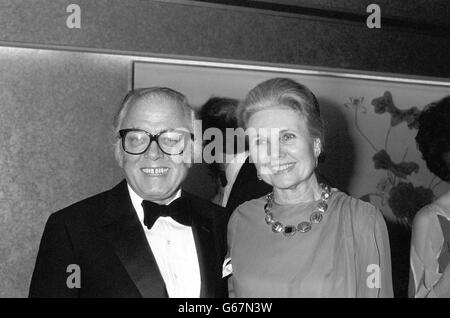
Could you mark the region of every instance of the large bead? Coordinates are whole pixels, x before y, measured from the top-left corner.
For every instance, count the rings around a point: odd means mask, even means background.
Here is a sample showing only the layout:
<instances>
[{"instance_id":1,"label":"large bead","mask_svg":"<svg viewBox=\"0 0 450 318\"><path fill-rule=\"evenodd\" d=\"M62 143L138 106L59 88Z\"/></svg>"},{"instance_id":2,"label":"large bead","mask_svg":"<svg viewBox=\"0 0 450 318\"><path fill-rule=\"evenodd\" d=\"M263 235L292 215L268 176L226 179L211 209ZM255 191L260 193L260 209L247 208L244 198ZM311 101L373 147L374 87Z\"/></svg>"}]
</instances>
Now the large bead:
<instances>
[{"instance_id":1,"label":"large bead","mask_svg":"<svg viewBox=\"0 0 450 318\"><path fill-rule=\"evenodd\" d=\"M326 202L322 201L320 202L319 203L317 207L318 210L323 213L324 212L328 209L328 204Z\"/></svg>"},{"instance_id":2,"label":"large bead","mask_svg":"<svg viewBox=\"0 0 450 318\"><path fill-rule=\"evenodd\" d=\"M265 222L269 225L273 223L273 215L270 213L266 213L265 220Z\"/></svg>"},{"instance_id":3,"label":"large bead","mask_svg":"<svg viewBox=\"0 0 450 318\"><path fill-rule=\"evenodd\" d=\"M323 217L322 213L318 212L313 212L315 213L311 214L310 219L311 223L315 223L316 224L321 222L323 218Z\"/></svg>"},{"instance_id":4,"label":"large bead","mask_svg":"<svg viewBox=\"0 0 450 318\"><path fill-rule=\"evenodd\" d=\"M302 223L298 224L297 229L299 232L304 233L309 232L307 231L311 230L311 223L309 222L300 222Z\"/></svg>"},{"instance_id":5,"label":"large bead","mask_svg":"<svg viewBox=\"0 0 450 318\"><path fill-rule=\"evenodd\" d=\"M284 227L282 223L278 222L276 222L272 224L272 231L276 233L280 233L282 232Z\"/></svg>"},{"instance_id":6,"label":"large bead","mask_svg":"<svg viewBox=\"0 0 450 318\"><path fill-rule=\"evenodd\" d=\"M297 229L294 225L287 225L289 226L285 226L284 231L284 235L287 236L292 236L296 233Z\"/></svg>"},{"instance_id":7,"label":"large bead","mask_svg":"<svg viewBox=\"0 0 450 318\"><path fill-rule=\"evenodd\" d=\"M330 197L330 193L328 192L322 192L321 197L322 200L326 200Z\"/></svg>"}]
</instances>

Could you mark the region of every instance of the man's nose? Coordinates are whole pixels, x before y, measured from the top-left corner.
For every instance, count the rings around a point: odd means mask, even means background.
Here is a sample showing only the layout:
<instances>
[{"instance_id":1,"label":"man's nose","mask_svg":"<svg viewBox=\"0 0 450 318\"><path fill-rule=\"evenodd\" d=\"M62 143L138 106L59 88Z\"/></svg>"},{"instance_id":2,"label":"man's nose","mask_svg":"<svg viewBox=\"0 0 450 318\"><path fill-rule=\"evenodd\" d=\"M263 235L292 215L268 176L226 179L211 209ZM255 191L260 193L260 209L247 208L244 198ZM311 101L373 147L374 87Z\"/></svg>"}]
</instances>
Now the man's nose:
<instances>
[{"instance_id":1,"label":"man's nose","mask_svg":"<svg viewBox=\"0 0 450 318\"><path fill-rule=\"evenodd\" d=\"M162 157L163 157L164 154L159 147L156 141L154 140L152 141L151 142L149 147L147 150L144 155L145 157L150 159L152 160L156 160Z\"/></svg>"}]
</instances>

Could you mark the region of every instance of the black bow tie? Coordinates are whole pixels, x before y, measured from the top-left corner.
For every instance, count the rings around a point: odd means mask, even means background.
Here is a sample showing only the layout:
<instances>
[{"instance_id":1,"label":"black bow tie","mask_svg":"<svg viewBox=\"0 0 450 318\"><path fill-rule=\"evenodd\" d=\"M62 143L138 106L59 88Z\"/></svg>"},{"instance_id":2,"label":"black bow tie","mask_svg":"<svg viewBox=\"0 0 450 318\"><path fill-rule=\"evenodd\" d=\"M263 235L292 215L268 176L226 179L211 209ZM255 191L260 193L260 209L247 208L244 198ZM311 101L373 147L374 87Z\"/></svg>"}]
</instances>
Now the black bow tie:
<instances>
[{"instance_id":1,"label":"black bow tie","mask_svg":"<svg viewBox=\"0 0 450 318\"><path fill-rule=\"evenodd\" d=\"M191 226L191 221L190 214L187 208L187 203L184 198L180 197L175 200L168 205L160 205L151 201L143 200L142 202L142 206L144 210L144 223L150 230L154 224L159 217L170 217L179 223L187 226Z\"/></svg>"}]
</instances>

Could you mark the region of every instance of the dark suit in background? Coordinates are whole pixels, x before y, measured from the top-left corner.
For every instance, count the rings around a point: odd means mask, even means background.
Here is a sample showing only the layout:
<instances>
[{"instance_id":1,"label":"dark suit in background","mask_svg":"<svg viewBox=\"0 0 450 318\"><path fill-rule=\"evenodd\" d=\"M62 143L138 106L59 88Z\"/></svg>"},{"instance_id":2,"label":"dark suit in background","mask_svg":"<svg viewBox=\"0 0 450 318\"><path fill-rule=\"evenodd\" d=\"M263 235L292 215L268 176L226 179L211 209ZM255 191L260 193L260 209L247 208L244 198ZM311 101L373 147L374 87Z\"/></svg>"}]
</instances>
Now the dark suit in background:
<instances>
[{"instance_id":1,"label":"dark suit in background","mask_svg":"<svg viewBox=\"0 0 450 318\"><path fill-rule=\"evenodd\" d=\"M263 181L258 179L256 169L253 163L249 163L249 156L245 162L240 169L232 188L229 196L227 201L226 208L230 214L241 204L247 201L261 197L271 192L273 187Z\"/></svg>"}]
</instances>

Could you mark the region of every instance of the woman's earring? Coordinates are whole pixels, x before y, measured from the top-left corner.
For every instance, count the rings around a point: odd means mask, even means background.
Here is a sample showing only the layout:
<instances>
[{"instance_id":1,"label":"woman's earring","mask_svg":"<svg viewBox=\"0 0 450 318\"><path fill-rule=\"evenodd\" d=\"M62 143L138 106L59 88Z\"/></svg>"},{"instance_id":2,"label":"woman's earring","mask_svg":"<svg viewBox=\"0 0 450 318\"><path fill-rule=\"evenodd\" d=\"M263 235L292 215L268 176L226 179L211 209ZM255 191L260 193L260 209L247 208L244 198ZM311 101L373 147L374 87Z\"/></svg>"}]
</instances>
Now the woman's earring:
<instances>
[{"instance_id":1,"label":"woman's earring","mask_svg":"<svg viewBox=\"0 0 450 318\"><path fill-rule=\"evenodd\" d=\"M320 139L315 139L314 145L314 149L316 158L318 158L321 152L321 143Z\"/></svg>"},{"instance_id":2,"label":"woman's earring","mask_svg":"<svg viewBox=\"0 0 450 318\"><path fill-rule=\"evenodd\" d=\"M257 175L258 180L260 180L261 182L262 179L259 173Z\"/></svg>"},{"instance_id":3,"label":"woman's earring","mask_svg":"<svg viewBox=\"0 0 450 318\"><path fill-rule=\"evenodd\" d=\"M320 139L315 139L314 145L315 157L315 165L316 169L318 165L318 159L321 153L321 143Z\"/></svg>"}]
</instances>

